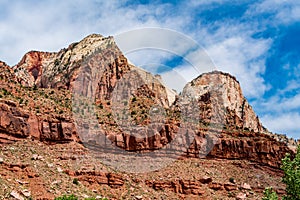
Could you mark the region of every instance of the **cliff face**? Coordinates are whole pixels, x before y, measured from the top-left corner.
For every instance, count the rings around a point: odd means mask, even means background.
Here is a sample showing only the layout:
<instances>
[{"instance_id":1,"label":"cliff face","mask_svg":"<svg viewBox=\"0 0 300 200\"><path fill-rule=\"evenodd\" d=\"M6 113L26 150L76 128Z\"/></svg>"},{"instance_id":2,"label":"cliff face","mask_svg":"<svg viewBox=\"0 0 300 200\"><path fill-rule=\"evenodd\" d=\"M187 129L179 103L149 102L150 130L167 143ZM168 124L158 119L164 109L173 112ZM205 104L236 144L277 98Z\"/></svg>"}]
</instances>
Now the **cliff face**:
<instances>
[{"instance_id":1,"label":"cliff face","mask_svg":"<svg viewBox=\"0 0 300 200\"><path fill-rule=\"evenodd\" d=\"M203 74L186 85L183 91L183 95L187 95L192 96L197 99L201 109L201 120L208 123L215 124L222 126L227 129L232 130L246 130L254 132L258 132L262 133L267 131L262 125L254 111L246 99L243 95L240 85L236 78L227 73L217 72L219 71L214 71L214 72Z\"/></svg>"},{"instance_id":2,"label":"cliff face","mask_svg":"<svg viewBox=\"0 0 300 200\"><path fill-rule=\"evenodd\" d=\"M190 157L201 157L205 156L230 159L246 159L277 167L286 152L292 152L288 146L287 140L278 141L275 136L267 131L262 125L252 108L243 95L238 81L228 73L214 72L203 74L186 85L181 95L177 95L162 84L160 78L149 73L129 63L125 57L116 45L113 38L94 34L56 53L36 52L30 52L25 55L18 65L11 68L0 61L1 78L0 127L0 143L8 143L23 138L31 137L48 142L65 142L74 140L97 145L110 144L125 150L147 152L157 150L175 141L188 147L179 146L172 149L175 154Z\"/></svg>"},{"instance_id":3,"label":"cliff face","mask_svg":"<svg viewBox=\"0 0 300 200\"><path fill-rule=\"evenodd\" d=\"M100 35L94 34L84 38L81 42L72 44L67 48L63 49L56 53L51 53L32 51L34 52L28 52L17 65L13 67L16 72L16 76L18 76L22 85L26 86L31 87L35 85L42 88L58 88L69 89L72 82L77 78L80 67L87 58L91 55L98 51L100 52L102 50L107 52L111 50L118 50L107 47L113 42L111 37L106 38ZM117 52L115 52L117 57Z\"/></svg>"},{"instance_id":4,"label":"cliff face","mask_svg":"<svg viewBox=\"0 0 300 200\"><path fill-rule=\"evenodd\" d=\"M36 51L27 53L17 65L13 67L20 84L24 86L31 87L35 86L42 88L48 88L65 89L73 91L75 86L75 92L87 96L94 96L100 100L107 100L111 99L112 92L117 83L127 72L136 73L137 78L136 82L146 85L157 95L157 101L166 106L170 105L169 104L168 96L173 95L172 99L174 99L175 93L167 95L167 89L155 76L136 67L128 63L126 58L116 45L112 36L104 37L98 34L93 34L88 36L78 43L71 44L67 49L63 49L57 53L36 52ZM91 90L93 94L90 94Z\"/></svg>"},{"instance_id":5,"label":"cliff face","mask_svg":"<svg viewBox=\"0 0 300 200\"><path fill-rule=\"evenodd\" d=\"M26 111L19 108L19 105L12 101L6 101L2 100L0 103L0 143L10 143L18 140L21 138L26 138L30 137L41 141L50 142L62 142L75 141L79 142L80 140L76 132L75 126L73 120L69 119L53 118L49 118L45 120L31 113Z\"/></svg>"}]
</instances>

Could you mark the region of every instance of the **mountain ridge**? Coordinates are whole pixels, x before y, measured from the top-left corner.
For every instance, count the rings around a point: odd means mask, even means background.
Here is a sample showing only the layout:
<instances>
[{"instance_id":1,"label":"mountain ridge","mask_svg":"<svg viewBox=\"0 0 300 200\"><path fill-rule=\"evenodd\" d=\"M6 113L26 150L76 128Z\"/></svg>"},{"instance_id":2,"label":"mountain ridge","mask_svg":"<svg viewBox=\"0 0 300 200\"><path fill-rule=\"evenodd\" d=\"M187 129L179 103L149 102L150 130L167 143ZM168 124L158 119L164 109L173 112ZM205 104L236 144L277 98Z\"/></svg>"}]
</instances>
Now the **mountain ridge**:
<instances>
[{"instance_id":1,"label":"mountain ridge","mask_svg":"<svg viewBox=\"0 0 300 200\"><path fill-rule=\"evenodd\" d=\"M131 64L119 49L111 36L107 37L93 33L77 43L73 43L67 47L57 52L47 52L31 51L25 54L18 64L11 67L0 61L0 145L5 153L8 147L26 149L32 144L32 148L45 148L37 152L45 156L47 149L53 153L54 159L80 162L81 157L72 157L75 152L86 155L88 159L84 165L90 171L78 170L64 164L65 180L71 177L85 183L88 188L108 186L110 191L119 195L118 190L125 190L125 184L134 185L144 181L143 177L132 178L131 175L112 172L107 168L96 171L90 168L91 152L101 153L112 158L132 164L131 160L124 159L125 153L144 156L146 160L150 158L157 158L159 163L164 163L167 158L180 158L178 166L183 165L182 171L199 170L199 163L209 166L216 166L226 168L228 164L236 170L251 169L253 174L263 173L255 168L267 170L268 176L281 176L280 167L282 158L288 153L294 155L296 144L294 140L282 135L273 134L264 127L243 94L238 80L228 73L214 71L202 74L187 84L180 94L175 94L163 84L160 78ZM190 177L187 181L183 176L173 180L153 180L147 177L143 186L159 196L159 190L164 190L171 196L183 199L187 197L196 198L202 197L210 199L216 194L232 200L229 193L245 192L243 188L223 180L213 173L207 178L202 171L200 177L196 175L197 179ZM34 177L34 181L42 182L38 177L32 174L31 163L25 166L19 166L9 158L15 155L8 152L2 174L10 173L14 170L9 166L18 166L20 175ZM261 197L263 190L260 186L255 186L256 191L247 195L253 199ZM54 195L43 186L45 198L51 199ZM151 165L136 166L137 170L150 170ZM65 159L55 151L69 154ZM37 163L40 158L30 154ZM40 194L32 187L35 197ZM65 146L71 152L64 152ZM45 173L51 173L41 166ZM277 191L283 193L280 185ZM8 185L16 185L8 181ZM193 161L194 165L186 164ZM216 173L226 173L220 170ZM61 193L60 189L54 191ZM253 179L252 184L256 184Z\"/></svg>"},{"instance_id":2,"label":"mountain ridge","mask_svg":"<svg viewBox=\"0 0 300 200\"><path fill-rule=\"evenodd\" d=\"M217 71L208 72L200 75L185 86L182 96L172 93L172 97L170 98L167 87L161 83L161 81L149 73L136 67L128 62L126 58L116 45L112 36L105 37L99 34L91 34L80 41L72 44L56 53L33 51L26 53L20 62L12 68L19 84L28 88L33 87L66 91L75 91L80 87L79 91L91 95L96 95L96 105L107 108L106 112L111 113L111 105L107 105L114 94L112 94L119 81L124 79L127 74L133 73L125 84L135 85L135 91L128 90L131 94L125 95L123 91L118 95L124 95L138 97L140 102L153 102L148 105L142 105L147 110L141 111L144 113L155 104L167 109L171 110L176 107L179 109L180 105L176 105L183 96L187 97L187 93L191 92L188 96L198 101L200 116L196 116L204 126L213 124L221 129L241 131L248 131L256 133L263 133L280 140L263 127L257 116L243 95L239 83L236 78L228 73ZM113 128L115 131L109 131L104 134L109 136L117 144L121 144L121 148L128 148L128 143L123 140L123 144L119 142L121 131ZM150 123L148 114L143 114L138 110L136 110L135 122L140 122L140 125ZM97 78L96 82L89 77L90 71ZM286 138L284 140L288 145L293 147L292 141ZM132 136L122 136L126 141L131 140ZM110 123L117 125L114 119L109 118ZM140 98L135 92L141 88ZM138 145L139 141L135 141L133 145ZM152 94L153 96L147 98L147 94ZM170 99L173 99L174 104L170 103ZM102 121L107 121L104 115ZM140 74L138 79L135 80L138 76L134 73ZM161 144L153 148L160 148ZM220 88L216 89L218 83ZM190 105L183 105L188 108ZM143 85L139 85L142 80ZM161 138L157 140L166 140ZM181 119L174 119L177 121Z\"/></svg>"}]
</instances>

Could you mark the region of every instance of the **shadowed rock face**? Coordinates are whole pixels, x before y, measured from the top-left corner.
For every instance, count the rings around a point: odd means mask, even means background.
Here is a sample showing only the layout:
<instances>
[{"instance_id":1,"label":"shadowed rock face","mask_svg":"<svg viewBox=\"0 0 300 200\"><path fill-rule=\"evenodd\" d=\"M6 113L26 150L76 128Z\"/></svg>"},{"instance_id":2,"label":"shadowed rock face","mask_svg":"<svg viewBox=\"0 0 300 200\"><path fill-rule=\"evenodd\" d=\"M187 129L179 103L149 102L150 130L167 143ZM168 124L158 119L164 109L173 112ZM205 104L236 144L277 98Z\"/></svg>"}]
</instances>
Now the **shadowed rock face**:
<instances>
[{"instance_id":1,"label":"shadowed rock face","mask_svg":"<svg viewBox=\"0 0 300 200\"><path fill-rule=\"evenodd\" d=\"M67 48L55 53L40 52L34 51L27 53L19 63L11 69L1 62L0 66L3 88L11 91L12 95L1 96L4 100L0 102L0 143L14 142L20 138L32 137L42 141L53 142L79 141L101 145L113 145L129 151L154 151L160 149L170 143L177 137L181 144L189 144L185 150L180 147L173 149L175 154L191 157L201 157L205 156L230 159L247 159L272 166L278 167L285 153L292 152L288 146L287 139L281 142L264 128L252 108L243 95L238 81L229 74L215 71L203 74L186 85L181 94L177 95L162 84L160 79L147 72L128 63L127 59L117 47L112 37L104 37L100 35L93 34L76 43L72 44ZM79 99L73 99L73 103L80 104L76 110L69 105L65 109L63 114L54 115L48 112L44 108L58 109L62 102L56 101L54 97L50 96L51 104L41 105L36 114L27 106L21 106L24 102L17 103L20 99L12 97L20 90L28 90L33 87L37 87L30 92L40 99L49 98L45 91L49 89L56 93L63 91L67 94L84 99L93 100L91 105ZM131 131L126 131L121 121L123 110L129 116L130 122L126 127ZM84 139L82 136L82 132L88 132ZM160 110L164 111L159 115L154 113ZM13 79L13 84L7 81Z\"/></svg>"}]
</instances>

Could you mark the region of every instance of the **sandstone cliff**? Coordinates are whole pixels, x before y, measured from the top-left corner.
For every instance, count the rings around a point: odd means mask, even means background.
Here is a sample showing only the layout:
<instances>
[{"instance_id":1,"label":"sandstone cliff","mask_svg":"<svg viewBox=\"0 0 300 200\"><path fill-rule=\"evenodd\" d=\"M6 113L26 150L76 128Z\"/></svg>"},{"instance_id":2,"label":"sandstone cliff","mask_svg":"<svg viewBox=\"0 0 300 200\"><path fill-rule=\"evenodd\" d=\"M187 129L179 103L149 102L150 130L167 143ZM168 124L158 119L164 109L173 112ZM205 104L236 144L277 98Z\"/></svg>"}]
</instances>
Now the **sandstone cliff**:
<instances>
[{"instance_id":1,"label":"sandstone cliff","mask_svg":"<svg viewBox=\"0 0 300 200\"><path fill-rule=\"evenodd\" d=\"M183 90L183 96L192 96L198 100L199 107L201 108L200 112L202 121L214 125L218 125L224 128L234 130L246 130L254 132L258 132L263 133L267 131L262 125L257 116L245 97L244 97L239 83L236 78L227 73L217 72L219 71L215 71L210 73L206 73L201 75L187 84Z\"/></svg>"},{"instance_id":2,"label":"sandstone cliff","mask_svg":"<svg viewBox=\"0 0 300 200\"><path fill-rule=\"evenodd\" d=\"M148 152L158 150L174 142L171 149L174 154L190 157L206 157L233 159L246 159L277 167L286 152L292 152L287 139L279 139L265 129L242 93L239 83L232 75L220 72L214 72L203 74L186 85L181 95L177 95L162 84L161 79L129 63L126 58L115 44L113 37L104 37L100 35L94 34L88 36L78 43L72 44L67 48L55 53L40 52L34 51L27 53L19 63L12 68L0 62L1 78L0 126L1 142L12 142L21 138L32 137L42 141L53 142L79 141L86 144L105 145L109 148L118 147L130 151Z\"/></svg>"}]
</instances>

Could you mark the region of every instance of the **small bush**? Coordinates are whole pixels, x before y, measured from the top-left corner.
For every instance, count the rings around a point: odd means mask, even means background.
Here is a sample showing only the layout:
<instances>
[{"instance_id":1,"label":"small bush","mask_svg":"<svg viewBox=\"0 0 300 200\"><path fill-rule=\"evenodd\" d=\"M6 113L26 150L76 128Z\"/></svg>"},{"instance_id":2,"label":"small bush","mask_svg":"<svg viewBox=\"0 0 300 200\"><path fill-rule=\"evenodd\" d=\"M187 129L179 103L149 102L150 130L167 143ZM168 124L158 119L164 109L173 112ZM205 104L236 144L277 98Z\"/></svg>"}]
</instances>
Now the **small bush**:
<instances>
[{"instance_id":1,"label":"small bush","mask_svg":"<svg viewBox=\"0 0 300 200\"><path fill-rule=\"evenodd\" d=\"M299 145L297 150L297 154L296 154L294 159L292 161L291 159L291 155L289 154L287 154L285 158L282 161L282 165L281 167L284 172L284 176L282 181L286 184L286 191L287 195L282 198L285 200L299 200L300 198L300 145Z\"/></svg>"},{"instance_id":2,"label":"small bush","mask_svg":"<svg viewBox=\"0 0 300 200\"><path fill-rule=\"evenodd\" d=\"M77 178L74 178L73 180L73 184L78 185L79 185L79 182Z\"/></svg>"},{"instance_id":3,"label":"small bush","mask_svg":"<svg viewBox=\"0 0 300 200\"><path fill-rule=\"evenodd\" d=\"M73 195L67 196L65 195L61 197L56 197L55 200L77 200L79 199L75 196Z\"/></svg>"},{"instance_id":4,"label":"small bush","mask_svg":"<svg viewBox=\"0 0 300 200\"><path fill-rule=\"evenodd\" d=\"M136 115L137 114L136 111L131 111L131 115Z\"/></svg>"},{"instance_id":5,"label":"small bush","mask_svg":"<svg viewBox=\"0 0 300 200\"><path fill-rule=\"evenodd\" d=\"M136 102L137 100L136 96L135 98L134 96L132 99L132 102Z\"/></svg>"},{"instance_id":6,"label":"small bush","mask_svg":"<svg viewBox=\"0 0 300 200\"><path fill-rule=\"evenodd\" d=\"M4 88L3 87L2 91L5 97L6 96L10 94L10 92L9 92Z\"/></svg>"},{"instance_id":7,"label":"small bush","mask_svg":"<svg viewBox=\"0 0 300 200\"><path fill-rule=\"evenodd\" d=\"M53 200L78 200L78 198L76 196L72 195L66 196L68 195L65 195L61 197L57 197ZM97 200L95 198L91 197L87 198L83 199L85 200ZM99 200L109 200L106 198L102 198Z\"/></svg>"},{"instance_id":8,"label":"small bush","mask_svg":"<svg viewBox=\"0 0 300 200\"><path fill-rule=\"evenodd\" d=\"M58 66L60 63L61 62L57 59L55 59L54 64L56 66Z\"/></svg>"},{"instance_id":9,"label":"small bush","mask_svg":"<svg viewBox=\"0 0 300 200\"><path fill-rule=\"evenodd\" d=\"M275 191L274 192L272 188L266 188L264 192L264 198L263 196L262 200L278 200L278 197Z\"/></svg>"}]
</instances>

